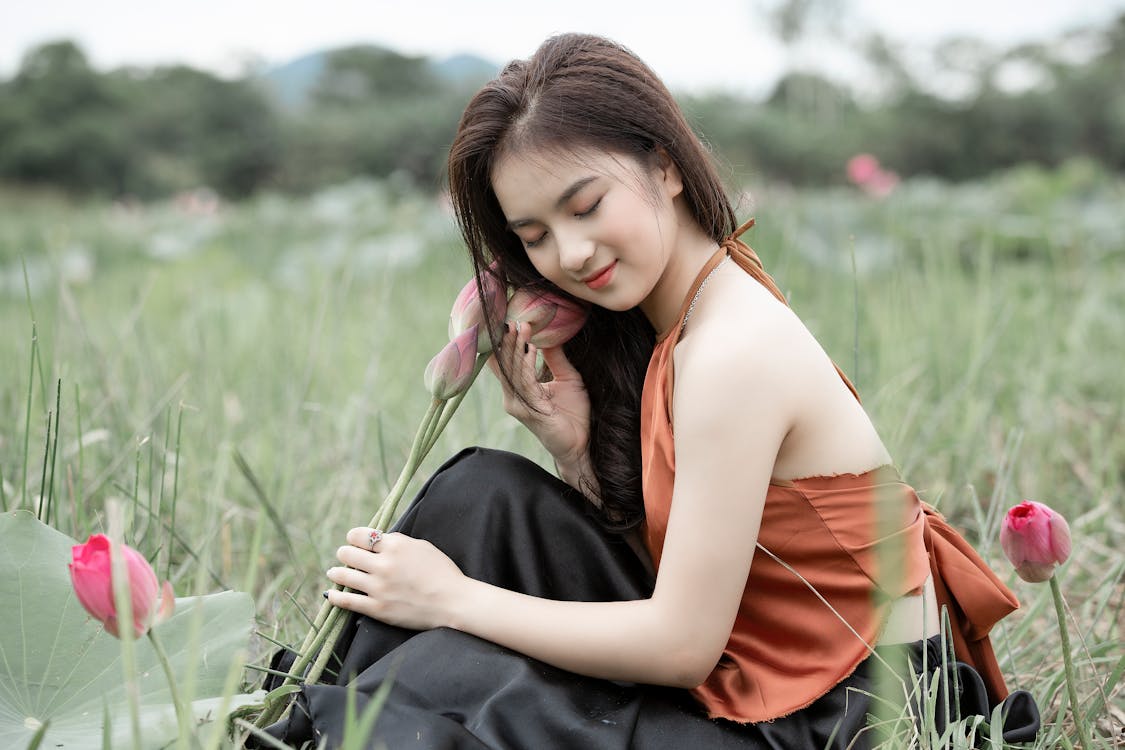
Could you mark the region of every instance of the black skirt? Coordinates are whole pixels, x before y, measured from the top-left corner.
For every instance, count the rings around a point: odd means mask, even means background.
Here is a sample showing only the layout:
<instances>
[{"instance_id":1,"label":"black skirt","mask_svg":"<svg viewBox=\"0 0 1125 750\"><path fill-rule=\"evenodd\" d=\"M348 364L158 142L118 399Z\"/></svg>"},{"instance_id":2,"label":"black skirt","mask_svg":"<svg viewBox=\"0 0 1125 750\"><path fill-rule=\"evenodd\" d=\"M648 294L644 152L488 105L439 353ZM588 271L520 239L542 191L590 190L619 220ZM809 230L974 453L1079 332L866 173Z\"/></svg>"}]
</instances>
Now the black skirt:
<instances>
[{"instance_id":1,"label":"black skirt","mask_svg":"<svg viewBox=\"0 0 1125 750\"><path fill-rule=\"evenodd\" d=\"M352 614L337 646L331 666L336 670L320 684L302 686L287 717L266 731L296 748L306 743L336 747L342 744L349 691L354 691L357 716L387 679L391 687L365 746L437 750L689 748L864 748L878 738L866 728L878 671L886 659L867 658L850 676L806 708L770 722L747 724L709 719L686 690L594 679L563 670L451 628L412 632ZM456 455L433 475L393 530L427 540L446 553L467 576L545 599L583 601L617 601L648 597L654 582L646 566L621 536L603 530L593 517L587 502L575 491L531 461L511 453L473 447ZM967 665L947 661L958 700L937 702L956 715L990 714L981 677ZM1033 739L1040 723L1032 696L1018 690L1005 703L1004 737L1009 743ZM905 647L914 670L943 663L937 638ZM293 660L292 652L279 652L272 666L284 670ZM268 676L264 688L276 687L279 678Z\"/></svg>"}]
</instances>

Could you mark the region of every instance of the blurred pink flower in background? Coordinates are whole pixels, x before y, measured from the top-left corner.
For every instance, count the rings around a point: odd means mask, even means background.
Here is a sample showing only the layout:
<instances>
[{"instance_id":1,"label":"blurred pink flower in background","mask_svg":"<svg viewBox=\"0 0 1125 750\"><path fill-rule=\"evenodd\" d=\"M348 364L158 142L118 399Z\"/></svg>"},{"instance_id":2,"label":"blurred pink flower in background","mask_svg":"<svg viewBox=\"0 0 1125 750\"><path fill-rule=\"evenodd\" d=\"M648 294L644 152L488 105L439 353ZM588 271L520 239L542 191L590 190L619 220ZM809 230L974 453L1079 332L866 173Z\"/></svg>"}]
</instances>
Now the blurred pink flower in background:
<instances>
[{"instance_id":1,"label":"blurred pink flower in background","mask_svg":"<svg viewBox=\"0 0 1125 750\"><path fill-rule=\"evenodd\" d=\"M881 198L891 194L900 181L898 176L895 172L882 169L876 157L867 153L862 153L854 156L847 162L846 171L848 180L869 195Z\"/></svg>"},{"instance_id":2,"label":"blurred pink flower in background","mask_svg":"<svg viewBox=\"0 0 1125 750\"><path fill-rule=\"evenodd\" d=\"M1065 518L1046 505L1033 501L1025 501L1009 509L1003 520L1000 533L1001 547L1021 578L1029 582L1044 582L1053 576L1055 566L1066 561L1071 553L1071 534Z\"/></svg>"},{"instance_id":3,"label":"blurred pink flower in background","mask_svg":"<svg viewBox=\"0 0 1125 750\"><path fill-rule=\"evenodd\" d=\"M867 153L854 155L847 163L847 175L850 182L857 185L861 185L869 181L881 170L877 158Z\"/></svg>"}]
</instances>

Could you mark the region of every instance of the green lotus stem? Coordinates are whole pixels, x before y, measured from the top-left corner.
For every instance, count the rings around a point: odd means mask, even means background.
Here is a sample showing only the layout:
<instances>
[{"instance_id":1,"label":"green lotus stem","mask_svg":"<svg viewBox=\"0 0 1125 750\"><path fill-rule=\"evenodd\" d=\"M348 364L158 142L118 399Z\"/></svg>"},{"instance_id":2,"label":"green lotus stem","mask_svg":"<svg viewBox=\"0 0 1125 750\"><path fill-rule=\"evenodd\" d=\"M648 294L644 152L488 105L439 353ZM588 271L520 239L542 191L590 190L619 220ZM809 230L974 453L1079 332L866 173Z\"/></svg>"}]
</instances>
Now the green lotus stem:
<instances>
[{"instance_id":1,"label":"green lotus stem","mask_svg":"<svg viewBox=\"0 0 1125 750\"><path fill-rule=\"evenodd\" d=\"M340 610L332 607L327 602L321 607L325 615L320 627L313 627L307 635L301 650L289 671L290 677L285 678L280 687L294 684L298 682L303 671L309 664L328 634L328 629L334 621L332 615ZM265 706L254 722L255 727L261 729L278 720L288 706L288 701L283 698Z\"/></svg>"},{"instance_id":2,"label":"green lotus stem","mask_svg":"<svg viewBox=\"0 0 1125 750\"><path fill-rule=\"evenodd\" d=\"M1077 683L1073 664L1071 648L1066 619L1066 609L1057 575L1052 575L1049 579L1049 584L1052 594L1060 631L1060 636L1070 708L1077 728L1080 734L1079 743L1079 748L1085 748L1090 736L1079 708L1076 685Z\"/></svg>"},{"instance_id":3,"label":"green lotus stem","mask_svg":"<svg viewBox=\"0 0 1125 750\"><path fill-rule=\"evenodd\" d=\"M450 401L442 401L435 399L431 407L437 405L437 410L430 419L425 432L420 435L420 439L418 443L419 451L419 461L423 460L429 449L435 443L440 431L440 426L441 416Z\"/></svg>"},{"instance_id":4,"label":"green lotus stem","mask_svg":"<svg viewBox=\"0 0 1125 750\"><path fill-rule=\"evenodd\" d=\"M317 614L309 631L302 642L298 650L298 655L306 653L314 640L317 633L324 623L331 609L331 604L326 600L322 604Z\"/></svg>"},{"instance_id":5,"label":"green lotus stem","mask_svg":"<svg viewBox=\"0 0 1125 750\"><path fill-rule=\"evenodd\" d=\"M407 461L393 487L368 525L373 528L383 528L392 520L400 500L426 454L426 445L435 439L434 432L447 401L433 399L417 430ZM308 651L308 655L316 654L316 658L305 677L306 682L317 683L326 666L345 623L342 610L330 606L332 610L320 627L317 637Z\"/></svg>"},{"instance_id":6,"label":"green lotus stem","mask_svg":"<svg viewBox=\"0 0 1125 750\"><path fill-rule=\"evenodd\" d=\"M431 403L417 430L407 461L394 485L380 506L379 510L368 525L373 528L382 528L393 519L398 503L421 462L424 455L422 450L427 435L438 418L445 402L434 399Z\"/></svg>"},{"instance_id":7,"label":"green lotus stem","mask_svg":"<svg viewBox=\"0 0 1125 750\"><path fill-rule=\"evenodd\" d=\"M189 736L191 728L190 716L179 692L171 664L163 647L153 628L150 628L147 635L166 676L176 713L181 739Z\"/></svg>"},{"instance_id":8,"label":"green lotus stem","mask_svg":"<svg viewBox=\"0 0 1125 750\"><path fill-rule=\"evenodd\" d=\"M335 646L335 640L327 649L328 638L335 630L337 636L339 632L336 626L342 618L344 612L341 608L333 607L317 634L310 649L307 654L306 663L308 667L308 671L304 673L304 683L309 684L316 684L319 680L327 663L328 656L331 652L331 646Z\"/></svg>"},{"instance_id":9,"label":"green lotus stem","mask_svg":"<svg viewBox=\"0 0 1125 750\"><path fill-rule=\"evenodd\" d=\"M368 523L369 527L383 529L393 520L399 504L417 470L460 405L472 384L483 368L492 353L477 354L471 380L460 393L448 400L433 399L416 432L407 460L394 484L373 518ZM292 675L304 675L304 682L315 684L323 673L346 622L342 610L325 601L321 606L311 628L302 641L297 658L288 672ZM279 719L288 704L282 700L265 708L255 722L255 727L262 728ZM292 676L285 679L282 686L297 683L297 678ZM343 590L344 586L336 585L335 590Z\"/></svg>"},{"instance_id":10,"label":"green lotus stem","mask_svg":"<svg viewBox=\"0 0 1125 750\"><path fill-rule=\"evenodd\" d=\"M313 664L304 678L305 682L315 683L322 673L343 625L340 619L340 609L325 601L321 606L312 626L302 642L297 657L289 671L291 675L301 675L309 665ZM423 455L421 447L437 421L444 403L436 400L431 403L418 428L407 461L376 515L371 520L368 525L378 529L393 517L393 513L420 463ZM287 701L279 701L264 709L255 722L255 727L262 728L279 719L287 706ZM297 683L297 677L288 677L281 685L290 685ZM340 591L345 588L336 584L335 589Z\"/></svg>"},{"instance_id":11,"label":"green lotus stem","mask_svg":"<svg viewBox=\"0 0 1125 750\"><path fill-rule=\"evenodd\" d=\"M472 378L469 384L464 391L448 401L445 409L442 414L441 419L433 435L433 439L425 446L423 454L423 459L436 442L437 436L440 435L464 399L476 378L481 371L491 355L491 352L487 353L478 355Z\"/></svg>"},{"instance_id":12,"label":"green lotus stem","mask_svg":"<svg viewBox=\"0 0 1125 750\"><path fill-rule=\"evenodd\" d=\"M336 608L329 619L325 624L325 631L326 637L314 663L310 669L306 679L311 683L316 683L325 669L333 653L337 641L347 622L346 612L340 608Z\"/></svg>"}]
</instances>

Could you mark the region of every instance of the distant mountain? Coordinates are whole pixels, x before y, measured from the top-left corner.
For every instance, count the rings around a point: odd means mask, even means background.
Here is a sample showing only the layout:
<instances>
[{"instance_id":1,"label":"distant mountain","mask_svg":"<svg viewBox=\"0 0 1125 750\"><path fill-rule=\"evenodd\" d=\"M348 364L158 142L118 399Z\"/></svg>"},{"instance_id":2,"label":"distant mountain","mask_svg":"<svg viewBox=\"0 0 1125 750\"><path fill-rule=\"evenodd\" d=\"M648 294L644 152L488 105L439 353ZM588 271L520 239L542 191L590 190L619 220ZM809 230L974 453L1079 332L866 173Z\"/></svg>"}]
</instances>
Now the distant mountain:
<instances>
[{"instance_id":1,"label":"distant mountain","mask_svg":"<svg viewBox=\"0 0 1125 750\"><path fill-rule=\"evenodd\" d=\"M475 55L462 53L431 63L441 77L455 84L480 85L494 77L500 71L500 66L490 61Z\"/></svg>"},{"instance_id":2,"label":"distant mountain","mask_svg":"<svg viewBox=\"0 0 1125 750\"><path fill-rule=\"evenodd\" d=\"M336 50L321 50L301 56L281 65L266 69L260 77L266 88L284 109L299 109L304 106L310 91L325 68L328 57ZM500 65L475 55L462 53L439 60L431 60L430 64L438 76L456 86L478 86L499 73Z\"/></svg>"},{"instance_id":3,"label":"distant mountain","mask_svg":"<svg viewBox=\"0 0 1125 750\"><path fill-rule=\"evenodd\" d=\"M267 69L262 73L261 77L267 88L275 97L284 109L300 109L304 104L308 93L324 69L329 51L320 51L304 55L282 65Z\"/></svg>"}]
</instances>

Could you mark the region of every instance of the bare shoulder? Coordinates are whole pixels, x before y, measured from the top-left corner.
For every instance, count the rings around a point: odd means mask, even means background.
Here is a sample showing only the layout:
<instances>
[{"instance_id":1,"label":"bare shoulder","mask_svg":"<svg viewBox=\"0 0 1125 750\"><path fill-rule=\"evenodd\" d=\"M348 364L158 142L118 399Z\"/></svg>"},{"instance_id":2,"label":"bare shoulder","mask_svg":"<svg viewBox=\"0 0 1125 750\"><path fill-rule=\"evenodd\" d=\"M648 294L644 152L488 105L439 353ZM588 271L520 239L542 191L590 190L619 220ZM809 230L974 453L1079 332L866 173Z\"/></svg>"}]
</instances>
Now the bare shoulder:
<instances>
[{"instance_id":1,"label":"bare shoulder","mask_svg":"<svg viewBox=\"0 0 1125 750\"><path fill-rule=\"evenodd\" d=\"M705 387L722 385L750 387L770 385L771 396L778 398L798 386L793 376L826 356L812 335L796 315L753 278L729 262L709 281L675 350L676 384L690 386L696 380Z\"/></svg>"},{"instance_id":2,"label":"bare shoulder","mask_svg":"<svg viewBox=\"0 0 1125 750\"><path fill-rule=\"evenodd\" d=\"M679 413L701 411L735 435L764 430L782 434L773 473L776 478L792 478L825 474L858 473L891 460L866 413L839 376L830 357L796 314L745 272L729 263L709 282L675 351L673 418L679 428Z\"/></svg>"},{"instance_id":3,"label":"bare shoulder","mask_svg":"<svg viewBox=\"0 0 1125 750\"><path fill-rule=\"evenodd\" d=\"M745 442L748 429L771 441L787 433L799 415L799 390L789 375L797 365L795 339L809 335L795 315L752 278L730 264L722 270L736 272L715 274L705 288L674 351L673 423L678 440L693 435L712 443L728 438L733 442ZM768 399L760 398L761 394L770 394Z\"/></svg>"}]
</instances>

